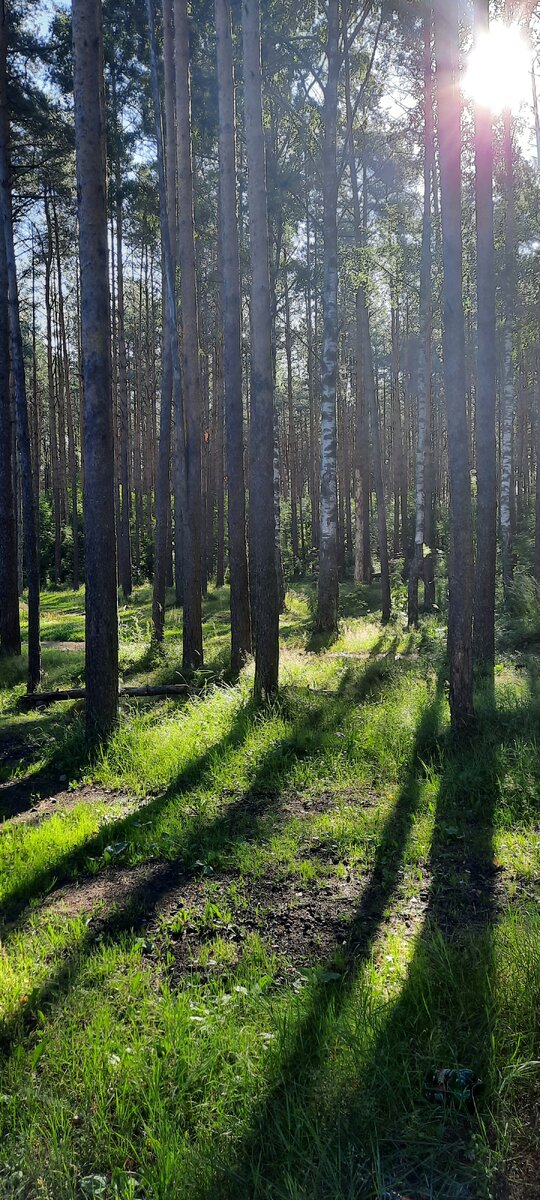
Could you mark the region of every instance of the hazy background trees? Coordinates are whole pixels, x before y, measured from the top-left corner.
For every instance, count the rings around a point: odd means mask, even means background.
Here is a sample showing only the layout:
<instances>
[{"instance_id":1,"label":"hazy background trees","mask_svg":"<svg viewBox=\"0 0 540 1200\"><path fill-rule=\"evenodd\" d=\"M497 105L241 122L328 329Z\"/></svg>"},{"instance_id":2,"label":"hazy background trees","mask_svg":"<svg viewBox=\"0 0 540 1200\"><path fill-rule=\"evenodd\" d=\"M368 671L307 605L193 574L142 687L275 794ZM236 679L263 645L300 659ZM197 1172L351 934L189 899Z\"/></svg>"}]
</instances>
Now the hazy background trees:
<instances>
[{"instance_id":1,"label":"hazy background trees","mask_svg":"<svg viewBox=\"0 0 540 1200\"><path fill-rule=\"evenodd\" d=\"M464 94L460 78L471 44L504 12L482 0L469 6L327 3L298 5L276 0L258 7L240 2L170 0L143 11L130 0L103 0L102 18L106 156L103 165L108 267L101 283L110 299L111 446L103 450L113 489L104 484L122 594L146 579L154 585L153 640L162 641L165 604L173 598L184 606L184 670L202 666L201 598L209 581L231 583L233 670L255 649L257 693L271 694L277 684L277 622L284 577L318 580L317 628L330 636L337 626L339 577L378 584L383 619L406 608L412 625L422 610L450 610L450 704L457 725L472 715L472 628L476 662L493 671L497 528L505 603L511 607L522 574L534 570L529 538L537 526L538 366L538 187L536 90L500 114ZM39 585L88 582L96 517L83 493L94 468L86 446L88 397L83 404L85 283L76 241L77 221L71 15L66 11L36 23L37 5L21 11L3 10L6 100L2 99L2 198L5 230L13 210L16 268L6 236L0 257L1 311L10 313L11 347L0 344L1 645L4 653L19 649L15 595L28 585L31 617L30 687L39 682ZM519 10L536 61L539 27ZM155 95L152 91L148 14L155 26Z\"/></svg>"}]
</instances>

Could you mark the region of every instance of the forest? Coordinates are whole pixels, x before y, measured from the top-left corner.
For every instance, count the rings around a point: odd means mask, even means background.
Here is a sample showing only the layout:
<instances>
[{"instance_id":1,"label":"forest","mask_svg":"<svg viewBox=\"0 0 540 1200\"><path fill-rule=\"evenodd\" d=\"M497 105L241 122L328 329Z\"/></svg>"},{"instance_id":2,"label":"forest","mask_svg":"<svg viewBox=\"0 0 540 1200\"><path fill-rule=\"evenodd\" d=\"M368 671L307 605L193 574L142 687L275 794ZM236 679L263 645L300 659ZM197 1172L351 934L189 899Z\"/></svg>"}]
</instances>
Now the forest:
<instances>
[{"instance_id":1,"label":"forest","mask_svg":"<svg viewBox=\"0 0 540 1200\"><path fill-rule=\"evenodd\" d=\"M540 106L540 3L522 0L0 0L0 1200L540 1200Z\"/></svg>"}]
</instances>

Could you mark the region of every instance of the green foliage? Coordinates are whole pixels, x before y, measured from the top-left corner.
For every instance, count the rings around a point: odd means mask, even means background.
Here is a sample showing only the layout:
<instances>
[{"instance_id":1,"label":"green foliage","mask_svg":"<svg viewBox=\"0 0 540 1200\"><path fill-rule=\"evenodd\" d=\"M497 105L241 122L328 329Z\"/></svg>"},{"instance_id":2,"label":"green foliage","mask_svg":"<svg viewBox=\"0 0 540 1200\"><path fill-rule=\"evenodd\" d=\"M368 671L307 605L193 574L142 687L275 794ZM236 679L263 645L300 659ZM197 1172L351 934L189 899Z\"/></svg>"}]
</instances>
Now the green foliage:
<instances>
[{"instance_id":1,"label":"green foliage","mask_svg":"<svg viewBox=\"0 0 540 1200\"><path fill-rule=\"evenodd\" d=\"M509 586L507 600L507 616L506 620L509 636L514 643L521 644L540 640L540 598L536 582L525 566L518 566L514 573L511 585Z\"/></svg>"}]
</instances>

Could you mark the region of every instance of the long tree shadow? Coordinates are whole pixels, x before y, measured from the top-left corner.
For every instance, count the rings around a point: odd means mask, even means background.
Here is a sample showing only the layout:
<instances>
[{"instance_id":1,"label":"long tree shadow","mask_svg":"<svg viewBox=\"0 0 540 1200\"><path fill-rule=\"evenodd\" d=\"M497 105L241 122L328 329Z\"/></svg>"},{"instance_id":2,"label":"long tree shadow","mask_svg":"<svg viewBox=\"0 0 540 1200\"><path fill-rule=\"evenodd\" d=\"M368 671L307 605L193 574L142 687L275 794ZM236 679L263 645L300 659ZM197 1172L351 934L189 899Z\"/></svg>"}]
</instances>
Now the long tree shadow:
<instances>
[{"instance_id":1,"label":"long tree shadow","mask_svg":"<svg viewBox=\"0 0 540 1200\"><path fill-rule=\"evenodd\" d=\"M80 778L88 764L89 758L85 746L83 725L81 720L72 719L67 729L63 731L59 741L44 767L21 779L10 780L0 785L0 829L2 822L29 810L35 803L51 797L65 790L65 773L68 768L72 777ZM55 728L58 718L51 718L51 729ZM59 778L62 771L63 779Z\"/></svg>"},{"instance_id":2,"label":"long tree shadow","mask_svg":"<svg viewBox=\"0 0 540 1200\"><path fill-rule=\"evenodd\" d=\"M419 1200L454 1200L471 1195L471 1134L475 1129L475 1116L431 1106L423 1098L424 1075L430 1067L468 1065L485 1078L490 1088L493 978L492 923L497 914L498 873L493 866L492 825L497 793L497 747L504 738L512 739L521 722L520 709L494 714L487 705L481 726L469 746L456 746L449 738L435 740L443 691L441 681L423 716L395 806L384 827L371 874L339 966L341 980L316 983L290 1038L286 1055L233 1158L217 1161L213 1181L192 1191L197 1200L225 1200L228 1196L256 1198L380 1196L385 1190L406 1191ZM425 774L431 762L441 776L428 869L430 880L424 923L401 995L392 1010L387 1006L369 1054L362 1057L353 1086L348 1082L329 1116L324 1103L329 1067L328 1049L340 1020L353 1002L357 978L387 920L388 910L397 888ZM338 725L350 704L350 676L347 672L331 705L326 697L312 739L306 742L302 716L279 746L270 749L254 773L249 795L245 793L214 818L188 831L181 855L160 878L150 896L146 885L126 898L126 904L99 927L102 936L146 926L166 890L179 885L194 854L202 858L210 847L268 835L267 817L296 757L302 729L301 753L315 753L319 737ZM31 1010L48 1008L71 986L95 942L90 930L41 991L29 998ZM20 1016L6 1030L6 1042L22 1032Z\"/></svg>"},{"instance_id":3,"label":"long tree shadow","mask_svg":"<svg viewBox=\"0 0 540 1200\"><path fill-rule=\"evenodd\" d=\"M462 1200L476 1183L481 1191L488 1181L476 1179L472 1138L481 1130L475 1106L441 1104L425 1089L426 1079L441 1069L467 1067L486 1084L477 1101L488 1114L492 1084L494 981L493 927L504 904L493 849L493 825L497 791L496 739L483 728L466 744L456 745L449 734L440 744L440 781L427 872L429 891L421 930L401 993L388 1021L384 1021L361 1073L344 1101L335 1133L348 1147L364 1145L364 1174L372 1195L395 1191L414 1195L417 1200Z\"/></svg>"},{"instance_id":4,"label":"long tree shadow","mask_svg":"<svg viewBox=\"0 0 540 1200\"><path fill-rule=\"evenodd\" d=\"M234 1158L218 1165L211 1185L199 1193L206 1200L229 1197L364 1197L408 1193L418 1199L457 1200L469 1195L474 1173L471 1136L479 1127L476 1114L431 1104L423 1095L426 1073L445 1067L468 1066L486 1081L488 1108L491 1083L493 972L492 928L498 912L497 871L493 861L493 819L497 790L496 746L504 721L481 729L469 746L456 746L450 736L433 744L442 687L424 715L399 797L381 838L371 879L350 932L343 978L331 986L326 978L316 987L296 1027L290 1049ZM360 1058L353 1085L344 1090L333 1080L330 1051L341 1017L349 1011L360 968L366 963L399 880L400 867L418 802L421 779L432 752L441 775L428 867L429 893L422 929L399 1000L385 1010L370 1050ZM324 1098L329 1092L333 1101L330 1114ZM311 1140L312 1152L306 1149L306 1136Z\"/></svg>"},{"instance_id":5,"label":"long tree shadow","mask_svg":"<svg viewBox=\"0 0 540 1200\"><path fill-rule=\"evenodd\" d=\"M320 754L322 740L341 728L350 713L351 704L365 700L392 680L392 672L373 661L360 670L351 666L344 671L337 690L333 693L314 694L291 686L282 690L280 710L285 717L291 712L292 726L290 733L271 745L267 752L262 754L253 770L249 788L227 804L224 812L209 820L205 814L197 812L189 824L180 852L183 862L187 864L201 857L205 845L222 846L232 837L236 842L246 835L246 824L253 829L253 837L257 836L258 826L254 823L252 797L261 791L266 798L265 809L270 810L297 761L316 757ZM50 866L41 869L4 894L2 918L12 926L30 899L35 903L36 899L87 870L90 859L94 872L107 844L124 841L135 848L149 837L140 833L141 815L147 828L156 823L167 808L195 789L211 786L214 764L241 747L252 729L257 712L250 701L240 710L230 730L221 740L181 771L164 792L154 797L137 810L107 823L75 849L61 856ZM257 822L262 819L259 804Z\"/></svg>"},{"instance_id":6,"label":"long tree shadow","mask_svg":"<svg viewBox=\"0 0 540 1200\"><path fill-rule=\"evenodd\" d=\"M203 1200L223 1200L227 1197L314 1196L320 1193L304 1188L309 1165L306 1155L305 1137L321 1103L317 1083L324 1061L327 1039L335 1022L352 994L360 968L367 962L375 939L385 922L385 915L399 881L406 849L419 801L423 759L435 739L443 696L443 677L438 679L434 698L425 710L418 728L407 768L396 803L383 827L372 870L356 915L350 927L341 978L334 984L327 978L314 988L310 1001L296 1025L285 1059L280 1062L277 1078L255 1112L251 1127L229 1161L217 1163L213 1181L196 1194Z\"/></svg>"},{"instance_id":7,"label":"long tree shadow","mask_svg":"<svg viewBox=\"0 0 540 1200\"><path fill-rule=\"evenodd\" d=\"M281 702L285 710L289 701L296 716L289 734L275 744L258 760L248 791L243 791L210 819L203 813L196 813L190 820L170 862L155 864L157 870L146 879L134 874L134 887L126 886L122 903L106 918L99 923L99 938L146 926L169 893L191 877L207 856L229 855L237 844L247 841L267 842L287 818L279 804L280 794L299 759L316 756L320 752L321 740L340 728L351 708L351 699L345 682L353 672L347 671L334 697L305 695L304 689L288 689ZM140 818L139 812L109 824L75 851L67 854L52 867L37 872L21 887L12 888L4 903L3 943L6 948L20 926L18 917L25 919L27 902L32 896L34 912L36 899L50 894L52 881L56 888L81 875L90 856L97 856L114 837L134 838ZM71 953L67 952L56 970L51 972L45 985L29 992L25 1011L3 1025L2 1043L7 1048L24 1027L31 1026L36 1012L53 1003L73 982L95 942L95 931L89 926ZM252 726L254 711L251 703L241 711L229 733L178 777L164 795L155 798L144 807L145 820L156 821L168 805L211 778L212 767L216 758L241 747Z\"/></svg>"}]
</instances>

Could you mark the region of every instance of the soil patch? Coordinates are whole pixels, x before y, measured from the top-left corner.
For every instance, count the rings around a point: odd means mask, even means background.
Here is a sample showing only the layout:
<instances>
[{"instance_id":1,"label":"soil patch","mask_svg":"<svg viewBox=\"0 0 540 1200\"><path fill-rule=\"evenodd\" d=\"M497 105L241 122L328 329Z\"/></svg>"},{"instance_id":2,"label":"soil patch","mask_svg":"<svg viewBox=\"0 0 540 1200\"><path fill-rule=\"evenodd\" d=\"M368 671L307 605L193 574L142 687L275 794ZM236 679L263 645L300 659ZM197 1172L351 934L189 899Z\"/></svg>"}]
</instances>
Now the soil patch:
<instances>
[{"instance_id":1,"label":"soil patch","mask_svg":"<svg viewBox=\"0 0 540 1200\"><path fill-rule=\"evenodd\" d=\"M303 887L299 880L270 875L262 879L242 879L241 888L234 887L233 899L231 885L238 885L238 876L222 876L219 881L193 880L165 900L159 914L159 924L150 930L150 957L159 960L166 944L168 973L174 982L191 969L201 973L201 957L205 976L221 971L224 967L204 954L205 945L218 937L229 945L239 959L246 937L258 933L270 950L296 968L323 961L347 942L348 927L354 916L367 883L367 877L349 877Z\"/></svg>"},{"instance_id":2,"label":"soil patch","mask_svg":"<svg viewBox=\"0 0 540 1200\"><path fill-rule=\"evenodd\" d=\"M73 790L64 790L56 791L57 782L53 779L36 783L29 779L19 784L13 785L0 785L0 834L2 829L2 817L5 822L9 821L9 828L19 825L35 826L56 813L70 811L78 804L90 801L95 804L115 803L114 820L138 806L137 802L125 794L97 788L93 786L86 786ZM6 805L5 798L7 793L11 794ZM15 793L10 792L14 785ZM10 813L10 802L13 808Z\"/></svg>"},{"instance_id":3,"label":"soil patch","mask_svg":"<svg viewBox=\"0 0 540 1200\"><path fill-rule=\"evenodd\" d=\"M77 641L66 641L46 640L44 639L42 643L42 648L49 648L62 651L74 651L84 653L85 651L85 642Z\"/></svg>"},{"instance_id":4,"label":"soil patch","mask_svg":"<svg viewBox=\"0 0 540 1200\"><path fill-rule=\"evenodd\" d=\"M173 882L178 884L179 870L178 865L160 860L150 860L134 867L107 866L97 875L61 887L44 903L44 911L55 910L70 917L91 914L102 930L111 918L128 909L135 917L135 905L140 919L156 905L160 897L169 891Z\"/></svg>"}]
</instances>

